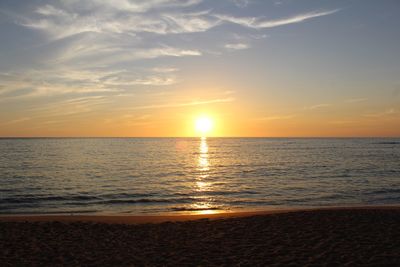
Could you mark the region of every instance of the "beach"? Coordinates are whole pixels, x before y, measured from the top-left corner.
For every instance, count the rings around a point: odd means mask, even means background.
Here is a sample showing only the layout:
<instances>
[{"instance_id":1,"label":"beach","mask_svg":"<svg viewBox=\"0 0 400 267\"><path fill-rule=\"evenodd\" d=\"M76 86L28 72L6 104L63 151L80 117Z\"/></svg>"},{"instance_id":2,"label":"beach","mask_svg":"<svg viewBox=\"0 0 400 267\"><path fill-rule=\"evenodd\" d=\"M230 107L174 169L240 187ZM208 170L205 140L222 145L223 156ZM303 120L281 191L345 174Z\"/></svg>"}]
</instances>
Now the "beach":
<instances>
[{"instance_id":1,"label":"beach","mask_svg":"<svg viewBox=\"0 0 400 267\"><path fill-rule=\"evenodd\" d=\"M0 219L0 266L200 266L384 266L400 266L400 207L396 206L387 207L374 207L322 208L242 213L232 213L208 215L166 216L3 216Z\"/></svg>"}]
</instances>

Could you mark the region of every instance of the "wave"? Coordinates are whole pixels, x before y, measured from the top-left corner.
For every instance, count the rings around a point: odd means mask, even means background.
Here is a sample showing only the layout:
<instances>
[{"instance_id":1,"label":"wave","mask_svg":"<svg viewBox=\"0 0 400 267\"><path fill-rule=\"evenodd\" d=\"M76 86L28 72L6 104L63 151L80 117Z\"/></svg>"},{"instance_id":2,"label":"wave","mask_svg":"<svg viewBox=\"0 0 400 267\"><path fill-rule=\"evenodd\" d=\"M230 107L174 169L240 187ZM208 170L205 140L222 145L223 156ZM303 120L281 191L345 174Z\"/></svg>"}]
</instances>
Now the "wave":
<instances>
[{"instance_id":1,"label":"wave","mask_svg":"<svg viewBox=\"0 0 400 267\"><path fill-rule=\"evenodd\" d=\"M156 194L148 193L117 193L113 194L103 194L99 196L100 198L105 199L112 198L110 199L128 198L143 198L156 196Z\"/></svg>"},{"instance_id":2,"label":"wave","mask_svg":"<svg viewBox=\"0 0 400 267\"><path fill-rule=\"evenodd\" d=\"M171 211L197 211L214 210L219 210L222 208L216 207L200 208L181 207L174 207L169 209Z\"/></svg>"},{"instance_id":3,"label":"wave","mask_svg":"<svg viewBox=\"0 0 400 267\"><path fill-rule=\"evenodd\" d=\"M400 194L400 188L386 188L384 189L380 189L371 191L366 193L368 195L373 195L390 194Z\"/></svg>"},{"instance_id":4,"label":"wave","mask_svg":"<svg viewBox=\"0 0 400 267\"><path fill-rule=\"evenodd\" d=\"M106 200L91 202L91 204L129 204L148 203L191 203L196 202L199 200L195 198L143 198L141 199L118 199Z\"/></svg>"},{"instance_id":5,"label":"wave","mask_svg":"<svg viewBox=\"0 0 400 267\"><path fill-rule=\"evenodd\" d=\"M51 214L49 215L54 214L79 214L96 213L100 211L98 210L93 210L95 209L89 210L70 210L50 211L42 211L44 210L36 211L31 211L27 212L23 210L13 210L9 211L5 209L1 208L0 209L0 214L8 214L6 215L15 214Z\"/></svg>"},{"instance_id":6,"label":"wave","mask_svg":"<svg viewBox=\"0 0 400 267\"><path fill-rule=\"evenodd\" d=\"M259 192L250 190L236 191L218 191L207 190L203 191L190 193L177 193L173 195L176 196L200 196L204 197L211 196L216 196L243 195L255 195L260 194Z\"/></svg>"},{"instance_id":7,"label":"wave","mask_svg":"<svg viewBox=\"0 0 400 267\"><path fill-rule=\"evenodd\" d=\"M237 201L232 201L228 203L235 206L248 206L246 205L255 206L259 205L262 206L266 206L279 205L283 205L283 204L277 201L267 200L235 200Z\"/></svg>"},{"instance_id":8,"label":"wave","mask_svg":"<svg viewBox=\"0 0 400 267\"><path fill-rule=\"evenodd\" d=\"M400 196L381 196L383 197L378 197L369 201L370 202L376 204L382 204L389 203L398 204L399 200L400 200Z\"/></svg>"},{"instance_id":9,"label":"wave","mask_svg":"<svg viewBox=\"0 0 400 267\"><path fill-rule=\"evenodd\" d=\"M0 204L7 203L16 203L14 204L23 203L30 203L45 202L49 202L56 201L54 202L67 201L83 201L94 200L98 200L99 198L95 196L89 196L80 195L76 196L29 196L23 197L25 196L19 197L20 196L4 198L0 199Z\"/></svg>"},{"instance_id":10,"label":"wave","mask_svg":"<svg viewBox=\"0 0 400 267\"><path fill-rule=\"evenodd\" d=\"M0 188L0 192L16 192L19 190L13 189L4 189Z\"/></svg>"},{"instance_id":11,"label":"wave","mask_svg":"<svg viewBox=\"0 0 400 267\"><path fill-rule=\"evenodd\" d=\"M400 141L384 141L375 143L376 144L392 145L396 145L400 144Z\"/></svg>"},{"instance_id":12,"label":"wave","mask_svg":"<svg viewBox=\"0 0 400 267\"><path fill-rule=\"evenodd\" d=\"M6 198L0 199L0 204L27 204L34 205L35 203L46 202L63 202L63 204L72 205L94 205L98 204L102 205L107 204L125 204L148 203L188 203L197 202L202 199L189 197L183 198L150 198L128 199L125 198L121 199L103 199L98 197L88 196L63 197L61 196L50 196L48 197L38 197L16 198Z\"/></svg>"}]
</instances>

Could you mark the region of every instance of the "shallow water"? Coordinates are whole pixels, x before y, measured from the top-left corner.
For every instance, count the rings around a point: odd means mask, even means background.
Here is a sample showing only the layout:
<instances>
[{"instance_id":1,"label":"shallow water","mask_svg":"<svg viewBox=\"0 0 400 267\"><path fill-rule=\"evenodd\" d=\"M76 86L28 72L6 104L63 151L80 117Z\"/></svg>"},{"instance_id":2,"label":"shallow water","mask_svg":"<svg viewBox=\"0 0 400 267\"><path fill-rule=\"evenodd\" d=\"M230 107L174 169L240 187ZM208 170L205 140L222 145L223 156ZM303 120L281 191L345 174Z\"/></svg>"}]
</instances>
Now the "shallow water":
<instances>
[{"instance_id":1,"label":"shallow water","mask_svg":"<svg viewBox=\"0 0 400 267\"><path fill-rule=\"evenodd\" d=\"M315 139L231 138L45 138L41 139L0 139L0 214L31 213L109 213L132 214L188 213L201 213L277 207L290 207L348 205L400 204L400 139Z\"/></svg>"}]
</instances>

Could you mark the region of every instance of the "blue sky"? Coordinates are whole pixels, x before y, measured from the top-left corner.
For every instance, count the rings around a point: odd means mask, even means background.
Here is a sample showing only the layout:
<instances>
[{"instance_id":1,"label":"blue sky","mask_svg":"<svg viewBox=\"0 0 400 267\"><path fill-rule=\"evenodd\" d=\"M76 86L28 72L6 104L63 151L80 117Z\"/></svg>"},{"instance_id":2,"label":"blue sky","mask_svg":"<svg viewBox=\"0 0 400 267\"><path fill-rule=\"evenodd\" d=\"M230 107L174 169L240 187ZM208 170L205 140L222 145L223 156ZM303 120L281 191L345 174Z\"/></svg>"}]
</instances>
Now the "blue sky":
<instances>
[{"instance_id":1,"label":"blue sky","mask_svg":"<svg viewBox=\"0 0 400 267\"><path fill-rule=\"evenodd\" d=\"M112 135L133 136L170 136L191 135L186 125L191 119L188 114L209 113L226 126L216 135L251 136L341 136L400 135L400 107L400 21L399 17L400 5L398 1L370 1L366 0L328 1L276 0L272 1L238 0L207 1L197 0L168 1L164 0L137 1L123 0L111 1L99 0L77 1L3 1L0 5L0 130L1 136L108 136Z\"/></svg>"}]
</instances>

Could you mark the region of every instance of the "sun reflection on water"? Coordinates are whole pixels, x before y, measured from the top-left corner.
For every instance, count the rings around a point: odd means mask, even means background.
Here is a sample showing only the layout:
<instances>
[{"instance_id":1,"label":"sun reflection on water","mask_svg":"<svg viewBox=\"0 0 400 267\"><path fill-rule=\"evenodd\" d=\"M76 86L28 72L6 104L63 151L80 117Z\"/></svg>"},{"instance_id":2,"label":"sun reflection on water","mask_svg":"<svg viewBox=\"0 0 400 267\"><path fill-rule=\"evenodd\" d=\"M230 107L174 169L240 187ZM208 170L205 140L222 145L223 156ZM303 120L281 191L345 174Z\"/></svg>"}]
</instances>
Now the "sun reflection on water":
<instances>
[{"instance_id":1,"label":"sun reflection on water","mask_svg":"<svg viewBox=\"0 0 400 267\"><path fill-rule=\"evenodd\" d=\"M198 161L197 165L198 175L196 178L195 187L196 192L203 192L210 191L212 184L208 180L210 173L209 149L206 137L201 137L200 141ZM192 205L193 210L195 214L208 214L219 213L219 211L215 209L212 205L212 197L204 198L202 197L198 202Z\"/></svg>"},{"instance_id":2,"label":"sun reflection on water","mask_svg":"<svg viewBox=\"0 0 400 267\"><path fill-rule=\"evenodd\" d=\"M203 176L205 175L204 179L205 178L208 177L208 173L210 164L208 158L208 148L207 141L205 137L202 137L201 140L199 149L198 166L198 170L203 173L202 174Z\"/></svg>"}]
</instances>

